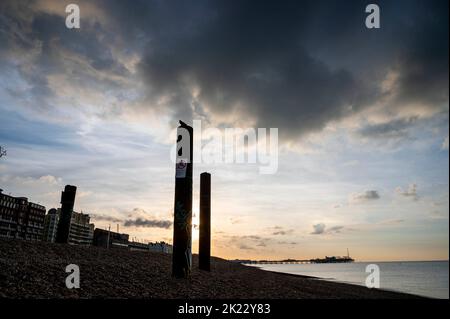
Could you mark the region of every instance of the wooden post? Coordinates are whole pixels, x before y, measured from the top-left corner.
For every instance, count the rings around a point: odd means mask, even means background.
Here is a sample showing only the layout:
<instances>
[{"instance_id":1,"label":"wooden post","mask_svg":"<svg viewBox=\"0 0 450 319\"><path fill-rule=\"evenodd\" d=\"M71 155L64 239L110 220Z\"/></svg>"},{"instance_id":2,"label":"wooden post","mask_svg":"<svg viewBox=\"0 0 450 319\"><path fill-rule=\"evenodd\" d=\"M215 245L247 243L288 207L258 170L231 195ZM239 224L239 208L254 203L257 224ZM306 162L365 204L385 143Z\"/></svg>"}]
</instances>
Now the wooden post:
<instances>
[{"instance_id":1,"label":"wooden post","mask_svg":"<svg viewBox=\"0 0 450 319\"><path fill-rule=\"evenodd\" d=\"M211 174L205 172L200 175L200 218L199 241L199 269L210 271L210 258L211 236Z\"/></svg>"},{"instance_id":2,"label":"wooden post","mask_svg":"<svg viewBox=\"0 0 450 319\"><path fill-rule=\"evenodd\" d=\"M61 195L61 209L59 219L57 232L56 237L56 243L67 243L69 238L70 225L74 204L77 189L76 186L66 185L64 190Z\"/></svg>"},{"instance_id":3,"label":"wooden post","mask_svg":"<svg viewBox=\"0 0 450 319\"><path fill-rule=\"evenodd\" d=\"M178 278L187 278L190 276L192 261L192 185L193 163L193 128L180 120L180 125L177 130L177 152L176 165L175 188L174 215L173 249L172 264L172 276Z\"/></svg>"},{"instance_id":4,"label":"wooden post","mask_svg":"<svg viewBox=\"0 0 450 319\"><path fill-rule=\"evenodd\" d=\"M111 226L110 224L108 230L107 245L107 249L109 249L110 243L110 236L111 232L110 228L111 230Z\"/></svg>"}]
</instances>

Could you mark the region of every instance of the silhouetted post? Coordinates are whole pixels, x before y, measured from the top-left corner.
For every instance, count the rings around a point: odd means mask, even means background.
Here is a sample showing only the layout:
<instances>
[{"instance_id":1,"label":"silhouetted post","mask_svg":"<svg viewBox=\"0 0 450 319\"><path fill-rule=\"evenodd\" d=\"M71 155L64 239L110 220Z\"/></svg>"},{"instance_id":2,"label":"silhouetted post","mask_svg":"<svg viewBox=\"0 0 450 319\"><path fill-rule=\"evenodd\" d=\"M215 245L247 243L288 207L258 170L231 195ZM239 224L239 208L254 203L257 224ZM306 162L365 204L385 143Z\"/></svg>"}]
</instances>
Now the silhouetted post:
<instances>
[{"instance_id":1,"label":"silhouetted post","mask_svg":"<svg viewBox=\"0 0 450 319\"><path fill-rule=\"evenodd\" d=\"M210 262L211 232L210 234L211 226L211 176L209 173L205 172L200 174L200 212L199 247L199 268L203 270L210 271Z\"/></svg>"},{"instance_id":2,"label":"silhouetted post","mask_svg":"<svg viewBox=\"0 0 450 319\"><path fill-rule=\"evenodd\" d=\"M192 261L192 244L191 240L192 236L192 183L193 161L193 128L180 120L180 125L177 130L177 146L175 188L174 215L173 250L172 271L172 276L179 278L186 278L190 276Z\"/></svg>"},{"instance_id":3,"label":"silhouetted post","mask_svg":"<svg viewBox=\"0 0 450 319\"><path fill-rule=\"evenodd\" d=\"M61 209L56 237L56 243L67 243L69 236L70 223L73 210L76 193L76 186L66 185L64 190L61 196Z\"/></svg>"},{"instance_id":4,"label":"silhouetted post","mask_svg":"<svg viewBox=\"0 0 450 319\"><path fill-rule=\"evenodd\" d=\"M107 245L107 249L109 249L110 241L111 227L111 226L110 224L108 230Z\"/></svg>"}]
</instances>

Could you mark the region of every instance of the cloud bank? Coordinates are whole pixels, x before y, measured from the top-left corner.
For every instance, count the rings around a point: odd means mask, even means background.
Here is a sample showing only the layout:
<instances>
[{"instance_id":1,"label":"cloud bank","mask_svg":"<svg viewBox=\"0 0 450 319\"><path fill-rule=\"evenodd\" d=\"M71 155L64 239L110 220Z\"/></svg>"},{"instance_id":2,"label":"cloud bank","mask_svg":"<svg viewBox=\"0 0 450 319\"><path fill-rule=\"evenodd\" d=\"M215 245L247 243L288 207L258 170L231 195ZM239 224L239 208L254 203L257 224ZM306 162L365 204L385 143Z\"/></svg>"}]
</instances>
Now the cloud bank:
<instances>
[{"instance_id":1,"label":"cloud bank","mask_svg":"<svg viewBox=\"0 0 450 319\"><path fill-rule=\"evenodd\" d=\"M50 113L56 109L58 116L67 118L66 111L60 109L60 104L69 104L82 116L129 118L138 113L163 115L174 120L200 118L216 124L267 127L278 127L283 141L293 141L308 133L320 131L331 123L354 116L380 103L389 104L389 108L378 108L395 119L379 121L379 117L367 116L367 126L360 122L362 136L383 137L406 135L407 128L424 118L448 111L448 17L440 13L448 11L448 1L434 1L426 6L421 1L412 1L406 6L401 3L382 3L385 24L379 32L370 33L363 27L365 4L359 1L319 4L314 1L261 2L244 1L237 3L219 1L198 1L189 4L178 1L135 1L131 4L121 1L80 1L83 22L81 30L75 31L64 28L64 7L44 1L31 1L27 4L14 1L2 1L0 27L6 31L1 33L1 68L16 75L25 85L20 88L10 86L7 91L11 98L20 99L24 107L37 108ZM351 50L352 63L345 63ZM329 46L336 48L332 56L329 52ZM354 51L354 42L362 49ZM389 23L395 17L395 26Z\"/></svg>"}]
</instances>

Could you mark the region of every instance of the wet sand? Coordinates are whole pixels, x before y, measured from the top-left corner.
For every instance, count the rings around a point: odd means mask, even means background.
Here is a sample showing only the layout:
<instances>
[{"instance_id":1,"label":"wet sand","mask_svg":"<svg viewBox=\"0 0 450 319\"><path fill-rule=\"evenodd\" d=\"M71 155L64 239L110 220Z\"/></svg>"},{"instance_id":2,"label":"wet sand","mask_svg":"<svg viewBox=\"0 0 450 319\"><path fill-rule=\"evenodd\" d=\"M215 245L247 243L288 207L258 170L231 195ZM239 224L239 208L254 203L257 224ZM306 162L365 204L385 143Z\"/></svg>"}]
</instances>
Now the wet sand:
<instances>
[{"instance_id":1,"label":"wet sand","mask_svg":"<svg viewBox=\"0 0 450 319\"><path fill-rule=\"evenodd\" d=\"M225 299L229 298L250 299L258 298L265 299L341 299L387 299L421 298L406 294L367 288L354 285L319 280L309 277L271 272L230 262L219 258L211 258L211 272L199 271L197 256L193 256L192 274L190 279L175 279L171 277L171 255L153 252L106 249L94 247L83 247L41 242L28 242L12 240L0 240L0 297L5 298L166 298L174 299L183 298L209 298ZM65 280L69 274L64 271L68 264L77 264L80 268L80 289L66 289Z\"/></svg>"}]
</instances>

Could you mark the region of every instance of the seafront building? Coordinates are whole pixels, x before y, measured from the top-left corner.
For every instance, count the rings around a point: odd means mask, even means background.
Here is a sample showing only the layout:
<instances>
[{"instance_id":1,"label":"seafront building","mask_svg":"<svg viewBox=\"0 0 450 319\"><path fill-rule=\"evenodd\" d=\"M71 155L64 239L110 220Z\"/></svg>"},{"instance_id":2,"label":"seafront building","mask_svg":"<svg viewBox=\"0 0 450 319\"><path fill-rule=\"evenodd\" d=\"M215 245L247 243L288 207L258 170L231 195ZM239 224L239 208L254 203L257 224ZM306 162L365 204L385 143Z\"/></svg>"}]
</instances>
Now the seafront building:
<instances>
[{"instance_id":1,"label":"seafront building","mask_svg":"<svg viewBox=\"0 0 450 319\"><path fill-rule=\"evenodd\" d=\"M68 241L69 244L82 245L92 245L94 234L94 224L90 223L90 217L88 214L80 213L73 211L72 210L70 218ZM53 208L48 211L48 213L45 218L45 225L43 238L45 241L54 242L56 241L58 228L58 224L60 220L61 212L60 208L57 209Z\"/></svg>"},{"instance_id":2,"label":"seafront building","mask_svg":"<svg viewBox=\"0 0 450 319\"><path fill-rule=\"evenodd\" d=\"M153 251L165 253L172 254L173 250L173 246L163 241L161 242L150 243L148 244L150 252L151 251Z\"/></svg>"},{"instance_id":3,"label":"seafront building","mask_svg":"<svg viewBox=\"0 0 450 319\"><path fill-rule=\"evenodd\" d=\"M95 227L93 223L90 223L90 217L88 214L80 213L73 211L71 215L68 243L70 244L83 245L92 245L94 230Z\"/></svg>"},{"instance_id":4,"label":"seafront building","mask_svg":"<svg viewBox=\"0 0 450 319\"><path fill-rule=\"evenodd\" d=\"M43 238L47 241L52 242L73 244L76 245L92 245L94 230L94 224L90 223L90 215L73 211L77 186L70 185L66 185L61 194L61 208L56 209L54 208L50 209L45 219L45 229Z\"/></svg>"},{"instance_id":5,"label":"seafront building","mask_svg":"<svg viewBox=\"0 0 450 319\"><path fill-rule=\"evenodd\" d=\"M149 247L148 243L141 242L137 241L131 241L128 243L128 247L130 251L149 251Z\"/></svg>"},{"instance_id":6,"label":"seafront building","mask_svg":"<svg viewBox=\"0 0 450 319\"><path fill-rule=\"evenodd\" d=\"M93 245L96 246L106 248L124 248L128 249L129 235L123 233L113 232L103 229L97 228L94 230L94 234Z\"/></svg>"},{"instance_id":7,"label":"seafront building","mask_svg":"<svg viewBox=\"0 0 450 319\"><path fill-rule=\"evenodd\" d=\"M127 249L133 251L152 251L166 253L171 254L173 250L171 245L164 242L147 243L135 241L129 241L129 235L124 233L115 232L108 230L97 228L94 231L93 245L99 247L116 249L118 248Z\"/></svg>"},{"instance_id":8,"label":"seafront building","mask_svg":"<svg viewBox=\"0 0 450 319\"><path fill-rule=\"evenodd\" d=\"M171 254L173 253L173 246L164 242L157 242L153 243L151 242L147 243L132 241L133 242L129 242L128 246L130 250L137 250L150 251L166 253Z\"/></svg>"},{"instance_id":9,"label":"seafront building","mask_svg":"<svg viewBox=\"0 0 450 319\"><path fill-rule=\"evenodd\" d=\"M31 202L30 203L26 197L14 197L9 195L3 194L3 190L0 189L0 238L31 240L41 240L44 227L44 218L46 210L44 206Z\"/></svg>"},{"instance_id":10,"label":"seafront building","mask_svg":"<svg viewBox=\"0 0 450 319\"><path fill-rule=\"evenodd\" d=\"M45 216L44 226L44 230L42 239L45 241L50 242L55 242L59 219L59 214L56 208L51 208Z\"/></svg>"},{"instance_id":11,"label":"seafront building","mask_svg":"<svg viewBox=\"0 0 450 319\"><path fill-rule=\"evenodd\" d=\"M54 243L58 241L58 233L61 228L62 214L62 208L52 208L48 210L47 214L44 206L29 201L24 197L15 197L5 194L0 188L0 238L12 239L35 240L41 240ZM62 194L62 206L66 205L66 214L69 220L67 240L64 242L75 245L92 245L107 248L123 248L131 250L153 251L172 254L173 250L173 246L162 241L161 242L147 243L135 241L129 241L129 235L124 233L114 232L107 230L95 228L94 224L90 222L90 218L89 214L79 213L73 210L75 187L68 185ZM67 194L72 195L68 200ZM63 227L64 232L67 227Z\"/></svg>"}]
</instances>

